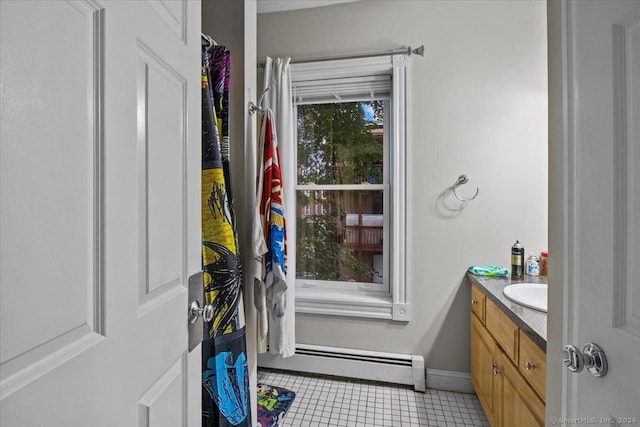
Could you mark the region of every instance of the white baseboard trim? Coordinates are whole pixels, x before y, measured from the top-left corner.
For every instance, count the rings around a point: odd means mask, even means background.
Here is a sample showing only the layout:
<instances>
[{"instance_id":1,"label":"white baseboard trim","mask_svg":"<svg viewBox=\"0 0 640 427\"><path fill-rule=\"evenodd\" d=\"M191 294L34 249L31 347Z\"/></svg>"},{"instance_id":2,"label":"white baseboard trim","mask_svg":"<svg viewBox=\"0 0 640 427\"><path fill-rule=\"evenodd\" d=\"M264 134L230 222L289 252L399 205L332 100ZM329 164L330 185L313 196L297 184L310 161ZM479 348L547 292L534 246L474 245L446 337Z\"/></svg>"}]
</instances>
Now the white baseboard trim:
<instances>
[{"instance_id":1,"label":"white baseboard trim","mask_svg":"<svg viewBox=\"0 0 640 427\"><path fill-rule=\"evenodd\" d=\"M416 391L426 391L424 358L420 355L412 355L369 351L302 344L296 344L296 354L288 358L284 358L266 353L258 355L258 366L267 368L287 370L337 376L401 384L412 385Z\"/></svg>"},{"instance_id":2,"label":"white baseboard trim","mask_svg":"<svg viewBox=\"0 0 640 427\"><path fill-rule=\"evenodd\" d=\"M472 384L470 373L432 369L427 369L426 379L427 378L426 384L428 389L432 389L465 393L475 393Z\"/></svg>"},{"instance_id":3,"label":"white baseboard trim","mask_svg":"<svg viewBox=\"0 0 640 427\"><path fill-rule=\"evenodd\" d=\"M424 391L430 389L466 393L475 393L469 373L434 369L425 369L423 356L378 352L302 344L296 344L296 355L286 358L266 353L258 354L258 367L345 377L401 384L412 385L416 391Z\"/></svg>"}]
</instances>

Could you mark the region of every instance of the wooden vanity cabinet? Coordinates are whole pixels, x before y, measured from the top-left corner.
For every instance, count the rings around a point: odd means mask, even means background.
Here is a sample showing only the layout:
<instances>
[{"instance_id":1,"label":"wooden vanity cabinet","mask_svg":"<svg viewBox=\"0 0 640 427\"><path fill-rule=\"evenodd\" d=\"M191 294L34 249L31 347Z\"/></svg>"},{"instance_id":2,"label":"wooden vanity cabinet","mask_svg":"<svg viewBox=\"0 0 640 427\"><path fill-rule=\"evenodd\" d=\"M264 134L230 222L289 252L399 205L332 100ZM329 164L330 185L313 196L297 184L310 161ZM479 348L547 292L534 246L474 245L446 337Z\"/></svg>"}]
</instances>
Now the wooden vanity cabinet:
<instances>
[{"instance_id":1,"label":"wooden vanity cabinet","mask_svg":"<svg viewBox=\"0 0 640 427\"><path fill-rule=\"evenodd\" d=\"M472 384L489 420L491 426L497 426L495 418L496 413L497 394L495 379L499 352L499 348L493 338L475 315L471 315L471 372Z\"/></svg>"},{"instance_id":2,"label":"wooden vanity cabinet","mask_svg":"<svg viewBox=\"0 0 640 427\"><path fill-rule=\"evenodd\" d=\"M478 303L472 303L471 328L471 371L472 383L492 427L515 427L544 426L544 414L545 410L544 395L546 368L546 354L473 284L472 286L472 300L482 301L482 311L476 310ZM482 320L478 315L479 311L483 316ZM478 297L478 293L482 294L482 298Z\"/></svg>"}]
</instances>

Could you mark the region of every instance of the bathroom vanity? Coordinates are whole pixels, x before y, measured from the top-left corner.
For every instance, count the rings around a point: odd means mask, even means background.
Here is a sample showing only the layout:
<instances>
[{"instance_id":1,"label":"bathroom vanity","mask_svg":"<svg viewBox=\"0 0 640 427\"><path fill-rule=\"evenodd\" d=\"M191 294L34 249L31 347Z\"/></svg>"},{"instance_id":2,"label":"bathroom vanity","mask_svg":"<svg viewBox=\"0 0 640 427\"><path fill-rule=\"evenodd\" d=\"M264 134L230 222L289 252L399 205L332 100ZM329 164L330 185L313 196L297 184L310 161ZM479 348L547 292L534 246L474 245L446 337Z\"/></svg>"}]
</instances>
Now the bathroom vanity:
<instances>
[{"instance_id":1,"label":"bathroom vanity","mask_svg":"<svg viewBox=\"0 0 640 427\"><path fill-rule=\"evenodd\" d=\"M471 286L471 375L474 388L492 427L522 426L544 426L545 406L546 349L546 313L528 308L511 301L504 296L502 290L511 282L506 278L480 277L468 274ZM540 283L546 283L545 276L530 280Z\"/></svg>"}]
</instances>

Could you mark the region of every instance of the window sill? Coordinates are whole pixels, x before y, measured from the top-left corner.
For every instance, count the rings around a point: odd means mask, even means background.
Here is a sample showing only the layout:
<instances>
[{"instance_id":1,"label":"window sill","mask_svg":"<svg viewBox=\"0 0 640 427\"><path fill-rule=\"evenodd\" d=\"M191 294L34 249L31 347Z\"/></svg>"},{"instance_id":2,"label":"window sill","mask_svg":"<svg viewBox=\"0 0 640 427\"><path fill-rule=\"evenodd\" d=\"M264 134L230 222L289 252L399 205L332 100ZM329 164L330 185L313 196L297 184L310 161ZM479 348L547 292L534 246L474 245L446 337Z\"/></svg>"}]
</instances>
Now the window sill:
<instances>
[{"instance_id":1,"label":"window sill","mask_svg":"<svg viewBox=\"0 0 640 427\"><path fill-rule=\"evenodd\" d=\"M410 320L410 304L393 304L393 297L389 294L381 293L350 291L341 291L329 289L307 289L297 287L296 292L296 313L368 318L401 321L406 322Z\"/></svg>"}]
</instances>

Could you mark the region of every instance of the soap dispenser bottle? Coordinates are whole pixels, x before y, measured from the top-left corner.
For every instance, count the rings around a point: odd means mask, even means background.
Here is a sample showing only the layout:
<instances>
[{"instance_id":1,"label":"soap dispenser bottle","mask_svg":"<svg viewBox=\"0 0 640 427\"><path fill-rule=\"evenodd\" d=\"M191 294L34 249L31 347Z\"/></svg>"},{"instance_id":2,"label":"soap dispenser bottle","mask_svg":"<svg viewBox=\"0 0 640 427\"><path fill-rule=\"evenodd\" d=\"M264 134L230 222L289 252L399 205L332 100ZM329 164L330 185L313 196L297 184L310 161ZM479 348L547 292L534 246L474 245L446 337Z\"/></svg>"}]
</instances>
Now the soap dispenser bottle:
<instances>
[{"instance_id":1,"label":"soap dispenser bottle","mask_svg":"<svg viewBox=\"0 0 640 427\"><path fill-rule=\"evenodd\" d=\"M536 255L530 255L527 259L525 267L526 269L526 274L530 276L539 276L540 272L539 261Z\"/></svg>"}]
</instances>

